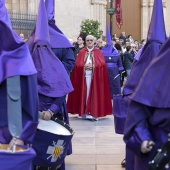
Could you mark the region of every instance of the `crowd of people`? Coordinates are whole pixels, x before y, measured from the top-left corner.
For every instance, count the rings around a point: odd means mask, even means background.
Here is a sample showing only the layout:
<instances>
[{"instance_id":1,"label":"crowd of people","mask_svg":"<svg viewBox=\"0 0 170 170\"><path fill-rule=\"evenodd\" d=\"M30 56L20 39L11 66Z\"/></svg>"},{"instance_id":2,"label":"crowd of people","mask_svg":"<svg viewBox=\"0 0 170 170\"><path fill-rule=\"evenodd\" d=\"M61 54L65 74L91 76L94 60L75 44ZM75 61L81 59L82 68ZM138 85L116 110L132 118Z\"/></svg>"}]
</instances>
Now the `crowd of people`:
<instances>
[{"instance_id":1,"label":"crowd of people","mask_svg":"<svg viewBox=\"0 0 170 170\"><path fill-rule=\"evenodd\" d=\"M18 169L39 170L65 170L65 163L64 158L68 155L72 154L72 144L67 137L65 142L64 135L51 139L47 131L43 130L38 143L35 141L40 130L39 126L40 122L45 121L50 127L50 121L69 127L69 117L68 113L75 115L80 119L94 121L98 121L108 115L112 115L114 111L114 96L121 96L120 101L124 101L125 106L126 124L123 125L119 122L123 127L124 140L126 144L126 157L121 164L128 170L142 170L147 169L152 165L156 167L163 166L151 161L157 153L156 150L162 148L168 139L168 133L170 133L170 120L169 116L170 102L170 98L167 92L169 88L169 49L170 40L167 38L163 16L162 0L155 0L150 26L148 32L147 38L140 41L134 40L131 34L127 36L123 30L119 38L115 34L112 36L108 27L106 27L106 37L101 30L100 35L98 39L92 35L88 35L84 33L79 34L76 42L72 44L56 25L54 9L55 5L54 0L40 0L37 18L36 26L29 38L25 41L23 32L18 36L12 28L5 5L4 0L0 0L0 75L0 104L1 108L0 117L0 143L7 145L6 149L6 153L15 154L18 147L27 153L25 157L26 161L17 157L22 163L17 165ZM6 165L1 162L1 167L6 166L4 169L10 170L13 164ZM45 149L42 146L48 138L50 143ZM31 145L33 149L30 156L28 153ZM8 154L2 155L0 151L0 157L6 158ZM159 27L156 26L159 21Z\"/></svg>"},{"instance_id":2,"label":"crowd of people","mask_svg":"<svg viewBox=\"0 0 170 170\"><path fill-rule=\"evenodd\" d=\"M111 38L113 47L117 50L120 56L124 69L125 72L122 72L125 74L121 74L121 88L125 82L124 80L129 76L131 70L135 55L143 48L146 42L146 39L138 40L134 40L132 36L133 35L130 35L126 36L125 32L122 32L119 39L115 33ZM81 32L77 39L77 41L73 42L74 49L74 53L75 59L76 59L79 52L82 49L86 46L86 42L85 40L86 34ZM103 35L103 31L100 31L101 35L99 39L95 38L94 39L94 46L101 50L107 45L107 40L106 36Z\"/></svg>"}]
</instances>

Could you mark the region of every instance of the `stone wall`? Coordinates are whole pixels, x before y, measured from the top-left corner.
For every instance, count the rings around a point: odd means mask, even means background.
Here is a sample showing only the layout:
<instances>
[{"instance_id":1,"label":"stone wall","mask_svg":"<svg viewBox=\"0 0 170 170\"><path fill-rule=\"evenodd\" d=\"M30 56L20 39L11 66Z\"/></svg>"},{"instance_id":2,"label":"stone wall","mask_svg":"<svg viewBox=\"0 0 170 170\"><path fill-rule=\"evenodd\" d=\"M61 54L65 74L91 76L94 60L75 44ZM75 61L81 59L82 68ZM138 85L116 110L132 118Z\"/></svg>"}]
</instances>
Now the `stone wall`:
<instances>
[{"instance_id":1,"label":"stone wall","mask_svg":"<svg viewBox=\"0 0 170 170\"><path fill-rule=\"evenodd\" d=\"M55 0L55 14L56 24L63 32L67 37L76 40L80 30L81 21L85 19L89 19L98 20L101 24L100 29L102 29L105 34L106 16L106 11L105 7L108 1L104 0L70 0ZM39 0L6 0L6 6L9 11L15 12L28 13L33 14L37 14Z\"/></svg>"},{"instance_id":2,"label":"stone wall","mask_svg":"<svg viewBox=\"0 0 170 170\"><path fill-rule=\"evenodd\" d=\"M55 11L56 17L55 15L57 25L68 37L74 40L76 40L80 30L81 21L85 19L89 19L98 20L101 24L100 29L104 30L105 33L106 17L106 11L105 7L107 2L106 0L75 0L69 1L71 0L56 0L55 3Z\"/></svg>"},{"instance_id":3,"label":"stone wall","mask_svg":"<svg viewBox=\"0 0 170 170\"><path fill-rule=\"evenodd\" d=\"M67 37L73 39L75 41L79 33L81 21L85 19L90 19L97 20L101 23L100 30L101 28L104 32L105 35L106 20L106 10L105 8L108 1L106 0L55 0L55 17L57 26L60 28ZM6 5L8 10L15 12L28 13L33 14L37 14L39 0L6 0ZM151 17L153 4L154 0L138 0L141 1L141 38L146 38ZM164 12L167 35L170 35L170 0L163 0Z\"/></svg>"},{"instance_id":4,"label":"stone wall","mask_svg":"<svg viewBox=\"0 0 170 170\"><path fill-rule=\"evenodd\" d=\"M141 36L142 38L146 38L147 36L147 34L149 26L150 20L152 13L153 6L154 2L154 0L141 0L141 23L142 21L141 25L142 29L141 30ZM170 1L168 0L162 0L163 4L164 16L165 23L167 35L170 35L170 16L169 18L170 14Z\"/></svg>"}]
</instances>

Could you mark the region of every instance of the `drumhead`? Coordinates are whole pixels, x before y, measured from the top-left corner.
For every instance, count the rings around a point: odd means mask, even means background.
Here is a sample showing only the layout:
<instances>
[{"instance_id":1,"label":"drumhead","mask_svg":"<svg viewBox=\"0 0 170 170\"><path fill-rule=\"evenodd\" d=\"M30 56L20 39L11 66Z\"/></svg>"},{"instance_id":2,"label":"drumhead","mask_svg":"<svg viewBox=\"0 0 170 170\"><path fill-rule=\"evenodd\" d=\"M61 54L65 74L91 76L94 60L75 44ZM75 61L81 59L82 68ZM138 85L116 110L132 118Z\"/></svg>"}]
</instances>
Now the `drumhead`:
<instances>
[{"instance_id":1,"label":"drumhead","mask_svg":"<svg viewBox=\"0 0 170 170\"><path fill-rule=\"evenodd\" d=\"M63 125L58 123L51 120L46 121L48 120L39 119L39 123L37 128L40 130L46 131L54 134L63 135L67 135L65 136L70 135L72 135L71 131L67 128L66 129L66 125L65 127L63 123Z\"/></svg>"}]
</instances>

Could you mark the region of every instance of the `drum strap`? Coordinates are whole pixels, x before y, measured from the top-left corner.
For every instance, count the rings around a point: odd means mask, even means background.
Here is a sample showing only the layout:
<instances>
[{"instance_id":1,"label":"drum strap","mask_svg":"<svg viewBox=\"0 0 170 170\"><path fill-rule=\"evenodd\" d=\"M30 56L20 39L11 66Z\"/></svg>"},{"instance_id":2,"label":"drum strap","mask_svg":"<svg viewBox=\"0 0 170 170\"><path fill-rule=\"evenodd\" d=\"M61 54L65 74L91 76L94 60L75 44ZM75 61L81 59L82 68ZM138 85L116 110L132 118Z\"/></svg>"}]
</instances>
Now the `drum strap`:
<instances>
[{"instance_id":1,"label":"drum strap","mask_svg":"<svg viewBox=\"0 0 170 170\"><path fill-rule=\"evenodd\" d=\"M7 78L7 104L8 122L8 127L10 132L12 136L17 138L21 135L22 129L22 123L21 100L21 93L20 80L20 76L14 76L16 77L11 77Z\"/></svg>"}]
</instances>

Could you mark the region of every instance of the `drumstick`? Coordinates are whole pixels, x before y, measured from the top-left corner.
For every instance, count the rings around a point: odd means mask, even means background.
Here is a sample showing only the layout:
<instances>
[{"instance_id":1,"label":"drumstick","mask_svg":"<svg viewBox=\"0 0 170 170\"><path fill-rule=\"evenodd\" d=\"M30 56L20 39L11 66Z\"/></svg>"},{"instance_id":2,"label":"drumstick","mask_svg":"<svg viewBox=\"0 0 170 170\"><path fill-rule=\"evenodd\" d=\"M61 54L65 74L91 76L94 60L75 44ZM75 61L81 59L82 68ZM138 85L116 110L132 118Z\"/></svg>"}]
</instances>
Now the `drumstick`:
<instances>
[{"instance_id":1,"label":"drumstick","mask_svg":"<svg viewBox=\"0 0 170 170\"><path fill-rule=\"evenodd\" d=\"M115 79L122 74L126 73L125 72L124 70L122 73L115 76L113 80Z\"/></svg>"}]
</instances>

